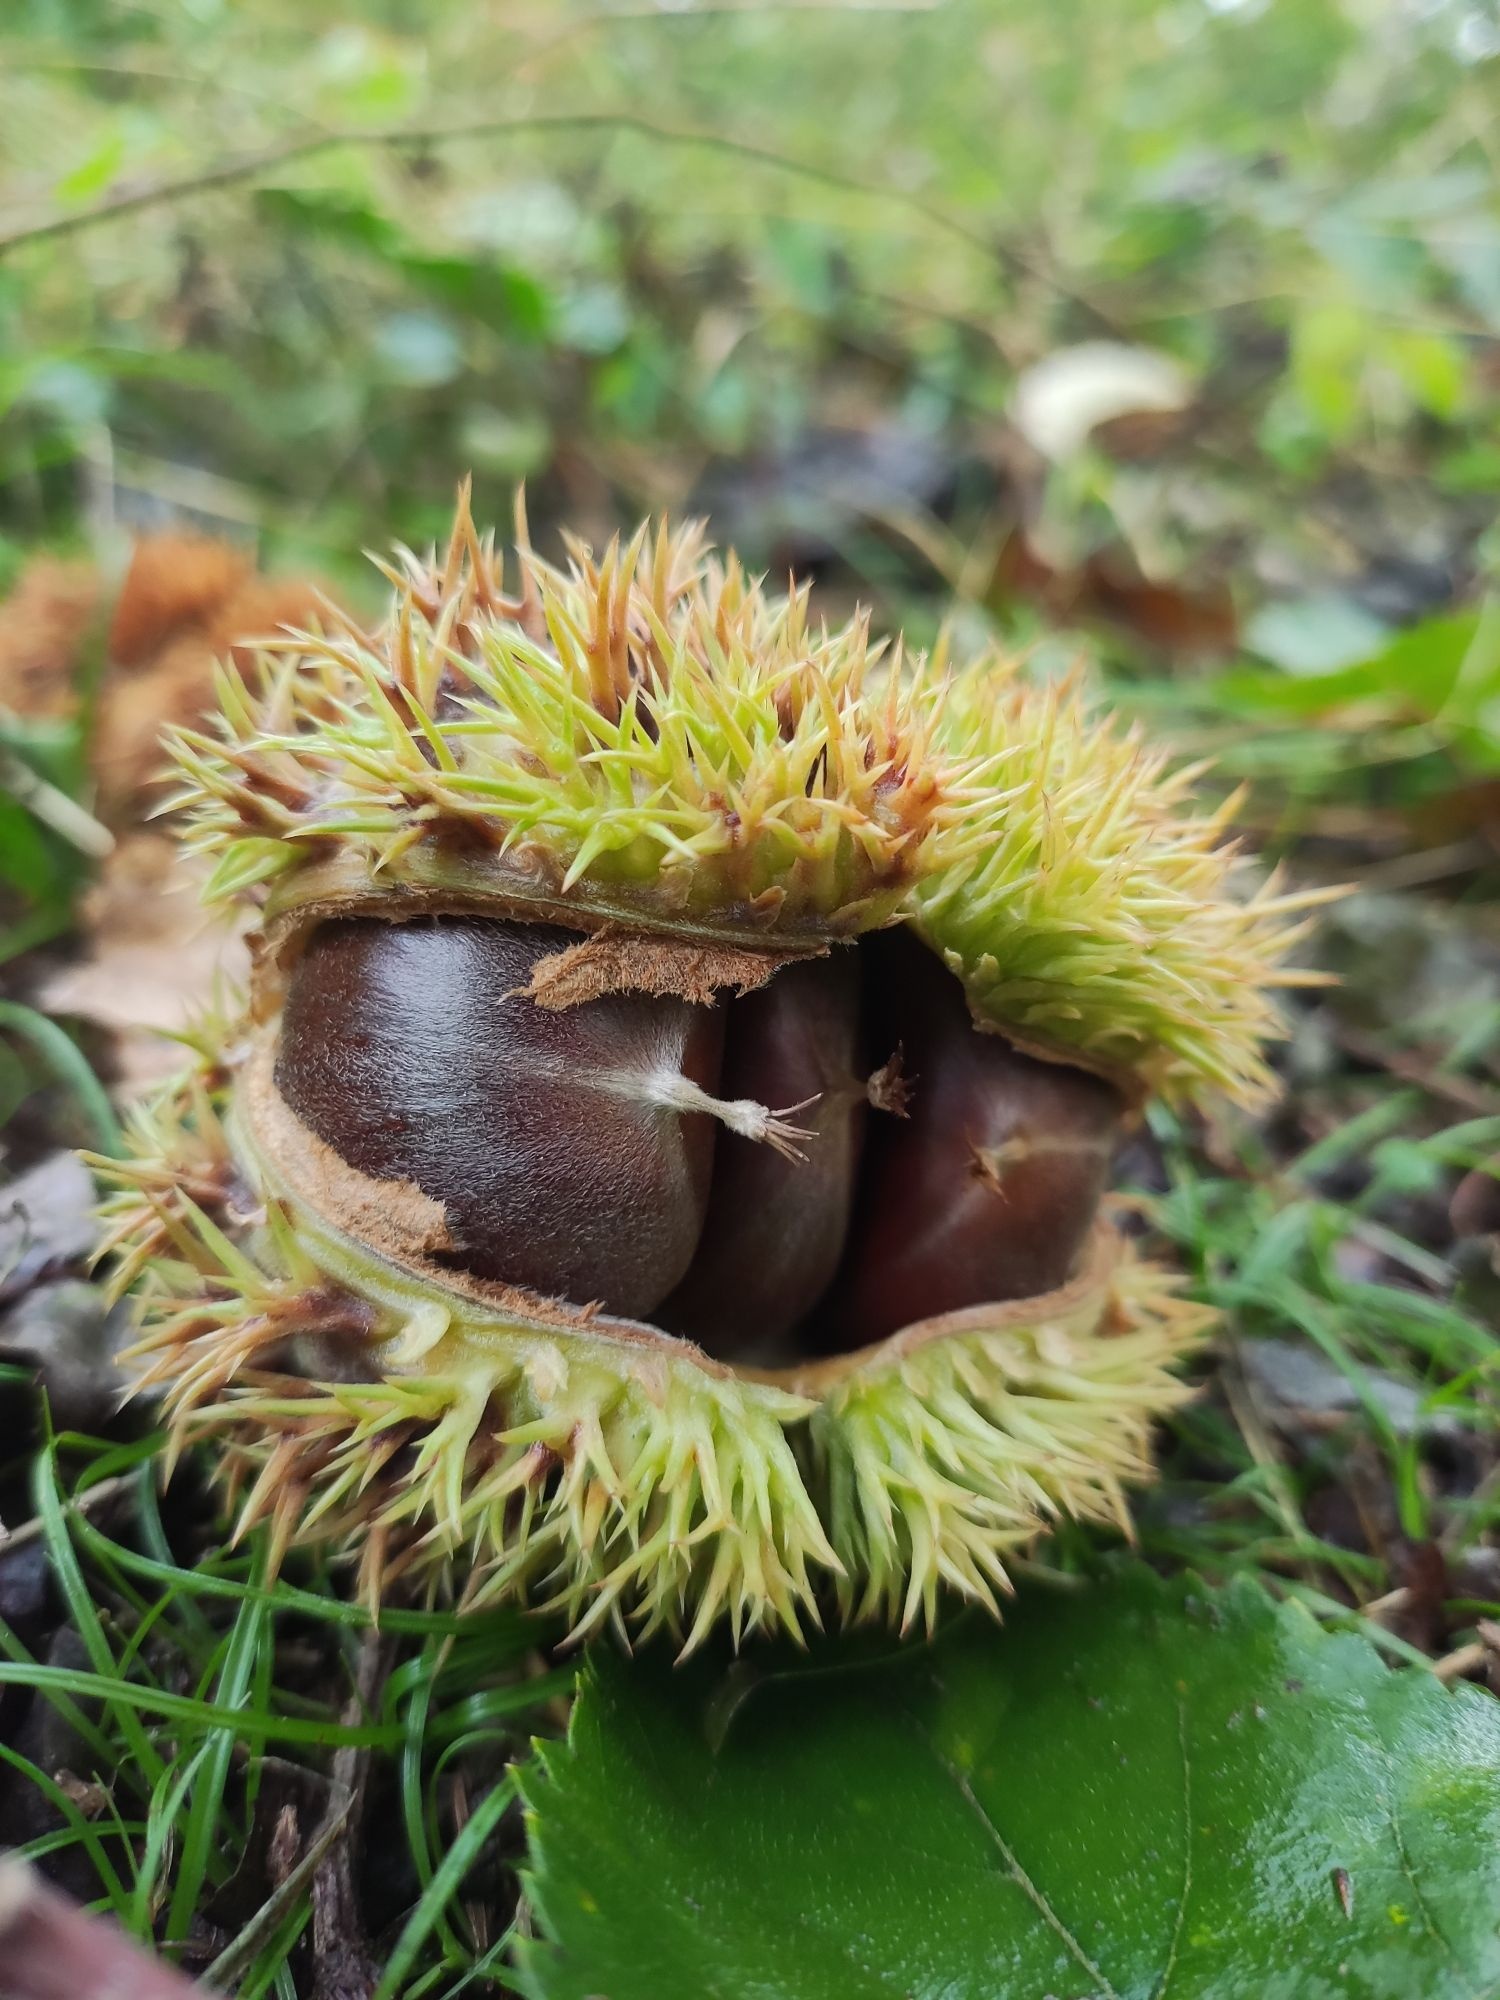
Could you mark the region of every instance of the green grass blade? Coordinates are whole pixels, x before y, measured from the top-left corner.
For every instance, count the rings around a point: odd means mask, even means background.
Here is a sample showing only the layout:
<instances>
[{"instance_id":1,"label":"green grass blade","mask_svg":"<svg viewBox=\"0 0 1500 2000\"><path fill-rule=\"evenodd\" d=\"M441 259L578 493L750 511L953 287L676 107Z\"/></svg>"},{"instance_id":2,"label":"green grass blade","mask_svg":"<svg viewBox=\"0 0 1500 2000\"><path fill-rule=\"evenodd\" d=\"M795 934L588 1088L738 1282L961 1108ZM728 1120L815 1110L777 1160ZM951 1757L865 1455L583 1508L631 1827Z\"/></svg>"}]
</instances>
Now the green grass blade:
<instances>
[{"instance_id":1,"label":"green grass blade","mask_svg":"<svg viewBox=\"0 0 1500 2000\"><path fill-rule=\"evenodd\" d=\"M28 1043L55 1077L69 1089L85 1114L100 1151L115 1155L123 1151L123 1135L108 1095L79 1048L55 1022L19 1002L0 999L0 1026Z\"/></svg>"},{"instance_id":2,"label":"green grass blade","mask_svg":"<svg viewBox=\"0 0 1500 2000\"><path fill-rule=\"evenodd\" d=\"M424 1944L516 1796L513 1778L508 1775L477 1806L445 1854L442 1861L404 1925L372 2000L395 2000L413 1966Z\"/></svg>"}]
</instances>

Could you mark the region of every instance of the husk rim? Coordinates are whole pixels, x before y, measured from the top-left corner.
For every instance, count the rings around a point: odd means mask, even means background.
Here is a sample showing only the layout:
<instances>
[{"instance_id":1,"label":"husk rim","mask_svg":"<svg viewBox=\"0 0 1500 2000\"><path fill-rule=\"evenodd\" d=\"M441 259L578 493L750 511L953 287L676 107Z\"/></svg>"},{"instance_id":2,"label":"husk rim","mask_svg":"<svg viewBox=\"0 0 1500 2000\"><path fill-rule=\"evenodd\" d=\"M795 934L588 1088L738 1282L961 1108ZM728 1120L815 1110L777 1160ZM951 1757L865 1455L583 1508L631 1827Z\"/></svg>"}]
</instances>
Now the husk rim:
<instances>
[{"instance_id":1,"label":"husk rim","mask_svg":"<svg viewBox=\"0 0 1500 2000\"><path fill-rule=\"evenodd\" d=\"M1201 1340L1211 1316L1102 1222L1085 1272L1057 1293L923 1324L801 1381L763 1380L712 1363L687 1341L599 1318L566 1325L478 1319L464 1293L379 1257L264 1183L261 1166L222 1110L223 1079L199 1077L135 1124L136 1159L105 1164L118 1185L112 1247L141 1296L146 1330L132 1357L142 1386L164 1392L175 1446L212 1443L245 1525L270 1518L275 1552L310 1541L358 1552L372 1606L409 1570L437 1580L464 1572L469 1603L520 1597L561 1613L580 1636L607 1622L625 1637L665 1627L692 1647L722 1618L736 1635L777 1628L799 1636L824 1617L931 1623L944 1588L996 1609L1014 1557L1060 1516L1109 1521L1129 1532L1124 1487L1151 1477L1150 1423L1190 1393L1168 1370ZM377 1379L341 1379L356 1349L379 1360ZM199 1199L219 1176L222 1223Z\"/></svg>"}]
</instances>

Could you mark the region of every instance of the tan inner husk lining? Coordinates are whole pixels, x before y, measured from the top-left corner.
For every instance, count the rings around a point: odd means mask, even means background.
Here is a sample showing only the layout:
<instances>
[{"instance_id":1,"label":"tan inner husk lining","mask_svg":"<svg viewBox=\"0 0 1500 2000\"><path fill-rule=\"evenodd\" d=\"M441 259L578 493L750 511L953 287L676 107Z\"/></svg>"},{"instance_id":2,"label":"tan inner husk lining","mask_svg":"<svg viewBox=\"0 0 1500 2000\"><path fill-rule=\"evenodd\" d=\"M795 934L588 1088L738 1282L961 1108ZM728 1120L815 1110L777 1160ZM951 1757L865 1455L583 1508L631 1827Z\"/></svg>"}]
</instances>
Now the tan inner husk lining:
<instances>
[{"instance_id":1,"label":"tan inner husk lining","mask_svg":"<svg viewBox=\"0 0 1500 2000\"><path fill-rule=\"evenodd\" d=\"M900 918L889 903L873 918L867 905L851 905L834 920L781 924L779 895L711 911L674 911L646 896L635 899L621 886L604 902L594 902L584 885L565 891L553 858L527 848L503 859L446 857L426 882L372 874L358 857L347 853L305 865L271 890L264 927L251 941L256 957L254 992L257 1019L265 1019L282 994L295 956L308 935L324 920L358 916L398 923L429 915L465 915L532 923L550 923L588 935L603 932L686 943L692 948L723 947L735 956L768 954L777 964L796 957L821 955L833 944Z\"/></svg>"}]
</instances>

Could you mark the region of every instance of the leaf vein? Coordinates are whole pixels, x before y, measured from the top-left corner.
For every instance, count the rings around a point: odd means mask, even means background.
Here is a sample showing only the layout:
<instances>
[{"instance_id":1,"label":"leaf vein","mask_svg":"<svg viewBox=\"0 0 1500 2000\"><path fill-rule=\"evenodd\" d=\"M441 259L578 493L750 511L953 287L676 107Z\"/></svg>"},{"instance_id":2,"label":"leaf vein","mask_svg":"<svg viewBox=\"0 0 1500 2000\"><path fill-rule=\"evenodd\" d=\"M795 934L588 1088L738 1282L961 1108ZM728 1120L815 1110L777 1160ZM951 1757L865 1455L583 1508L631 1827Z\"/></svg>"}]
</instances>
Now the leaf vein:
<instances>
[{"instance_id":1,"label":"leaf vein","mask_svg":"<svg viewBox=\"0 0 1500 2000\"><path fill-rule=\"evenodd\" d=\"M1155 1992L1154 2000L1164 2000L1174 1972L1192 1886L1191 1762L1188 1748L1186 1704L1179 1694L1177 1701L1178 1731L1182 1762L1183 1788L1183 1879L1170 1946L1160 1982Z\"/></svg>"},{"instance_id":2,"label":"leaf vein","mask_svg":"<svg viewBox=\"0 0 1500 2000\"><path fill-rule=\"evenodd\" d=\"M1381 1788L1382 1801L1388 1818L1402 1873L1409 1885L1412 1896L1432 1935L1449 1959L1470 2000L1485 2000L1468 1977L1458 1953L1440 1925L1421 1888L1403 1832L1394 1786L1394 1760L1388 1743L1377 1726L1371 1731L1380 1757L1383 1781Z\"/></svg>"},{"instance_id":3,"label":"leaf vein","mask_svg":"<svg viewBox=\"0 0 1500 2000\"><path fill-rule=\"evenodd\" d=\"M1099 1985L1101 2000L1121 2000L1119 1993L1055 1910L1043 1892L1024 1869L1015 1851L1005 1839L973 1789L966 1775L945 1756L930 1736L926 1739L935 1759L945 1771L966 1803L982 1824L1004 1861L1011 1878L1027 1897L1048 1926L1058 1937L1076 1960Z\"/></svg>"}]
</instances>

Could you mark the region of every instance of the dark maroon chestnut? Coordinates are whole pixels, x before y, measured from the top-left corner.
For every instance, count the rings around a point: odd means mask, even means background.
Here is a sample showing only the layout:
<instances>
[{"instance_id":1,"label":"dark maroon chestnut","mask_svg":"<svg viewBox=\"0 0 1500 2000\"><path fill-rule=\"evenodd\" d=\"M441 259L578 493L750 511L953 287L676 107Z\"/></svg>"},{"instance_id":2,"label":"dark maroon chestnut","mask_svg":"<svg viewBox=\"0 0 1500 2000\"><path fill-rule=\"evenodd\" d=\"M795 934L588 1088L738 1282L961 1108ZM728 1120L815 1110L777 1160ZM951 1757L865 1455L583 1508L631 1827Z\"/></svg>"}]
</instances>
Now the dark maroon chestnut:
<instances>
[{"instance_id":1,"label":"dark maroon chestnut","mask_svg":"<svg viewBox=\"0 0 1500 2000\"><path fill-rule=\"evenodd\" d=\"M661 1324L721 1353L774 1352L823 1295L840 1263L854 1191L866 1102L866 1085L860 1078L860 982L857 952L845 946L826 959L789 964L764 987L737 1000L730 1009L722 1076L725 1095L791 1107L806 1132L800 1155L788 1154L729 1131L720 1135L706 1224L690 1271L656 1315Z\"/></svg>"},{"instance_id":2,"label":"dark maroon chestnut","mask_svg":"<svg viewBox=\"0 0 1500 2000\"><path fill-rule=\"evenodd\" d=\"M933 954L908 934L891 933L867 941L867 974L877 1046L899 1050L907 1087L906 1117L874 1117L861 1170L861 1194L832 1321L848 1345L873 1341L921 1319L976 1304L1031 1296L1057 1288L1071 1276L1098 1207L1123 1116L1123 1100L1111 1085L1082 1071L1023 1055L998 1035L975 1028L960 984Z\"/></svg>"}]
</instances>

